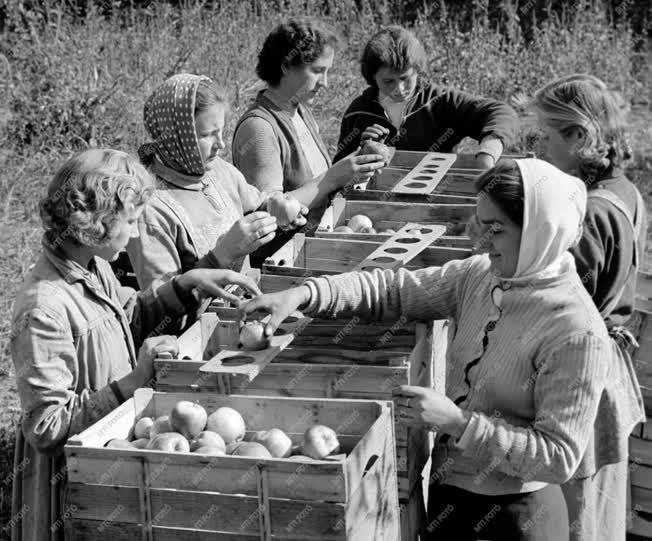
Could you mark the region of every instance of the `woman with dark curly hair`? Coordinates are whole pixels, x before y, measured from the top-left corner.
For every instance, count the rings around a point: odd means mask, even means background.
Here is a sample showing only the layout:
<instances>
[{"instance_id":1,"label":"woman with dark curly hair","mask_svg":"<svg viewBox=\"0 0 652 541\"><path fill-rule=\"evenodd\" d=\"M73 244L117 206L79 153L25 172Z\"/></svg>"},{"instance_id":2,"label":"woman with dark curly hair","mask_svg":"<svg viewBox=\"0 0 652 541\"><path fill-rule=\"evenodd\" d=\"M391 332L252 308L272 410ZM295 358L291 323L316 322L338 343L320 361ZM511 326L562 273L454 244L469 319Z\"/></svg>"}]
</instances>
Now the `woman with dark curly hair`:
<instances>
[{"instance_id":1,"label":"woman with dark curly hair","mask_svg":"<svg viewBox=\"0 0 652 541\"><path fill-rule=\"evenodd\" d=\"M65 506L66 464L63 448L68 438L83 431L131 397L137 388L148 386L154 381L153 359L163 352L178 353L176 341L165 334L173 320L198 307L195 298L214 296L237 300L221 287L233 282L254 293L260 292L251 280L230 270L195 269L180 275L158 287L137 293L119 285L109 265L137 232L137 220L151 194L153 182L148 172L133 158L122 152L111 150L90 150L77 155L64 164L55 175L41 204L41 215L44 227L43 252L27 275L15 301L12 323L11 348L22 412L22 417L17 432L13 486L12 537L14 541L64 540L64 519L77 509Z\"/></svg>"},{"instance_id":2,"label":"woman with dark curly hair","mask_svg":"<svg viewBox=\"0 0 652 541\"><path fill-rule=\"evenodd\" d=\"M549 83L536 92L533 105L545 136L546 156L554 165L584 181L588 190L587 208L582 237L578 245L571 249L579 276L605 321L614 345L616 356L609 378L620 383L601 404L595 428L594 441L572 481L563 486L569 513L572 540L591 541L600 539L625 540L628 461L628 438L635 425L645 419L641 394L630 354L636 342L624 325L633 313L637 271L644 256L647 223L645 205L637 188L624 176L623 165L632 153L626 140L624 115L613 94L600 79L589 75L574 74Z\"/></svg>"},{"instance_id":3,"label":"woman with dark curly hair","mask_svg":"<svg viewBox=\"0 0 652 541\"><path fill-rule=\"evenodd\" d=\"M291 20L278 26L267 36L259 53L256 73L268 86L257 95L253 104L239 120L235 129L232 148L234 165L242 172L249 183L264 191L288 191L298 188L314 179L320 179L321 190L313 202L305 231L314 229L318 223L330 193L357 178L362 180L369 177L384 164L382 155L348 155L331 167L330 157L320 135L318 126L310 110L316 96L328 87L328 72L333 63L337 38L333 33L313 22ZM252 265L256 266L290 237L286 234L279 236L252 259Z\"/></svg>"}]
</instances>

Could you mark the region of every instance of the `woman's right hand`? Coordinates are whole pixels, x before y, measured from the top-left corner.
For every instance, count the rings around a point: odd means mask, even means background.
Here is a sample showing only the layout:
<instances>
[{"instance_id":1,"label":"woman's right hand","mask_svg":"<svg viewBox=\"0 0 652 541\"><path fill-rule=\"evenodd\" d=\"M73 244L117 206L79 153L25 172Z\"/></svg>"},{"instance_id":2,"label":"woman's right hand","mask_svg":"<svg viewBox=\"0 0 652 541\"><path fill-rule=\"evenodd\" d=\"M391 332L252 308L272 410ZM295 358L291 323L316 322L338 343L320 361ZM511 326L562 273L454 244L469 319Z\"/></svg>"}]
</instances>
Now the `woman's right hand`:
<instances>
[{"instance_id":1,"label":"woman's right hand","mask_svg":"<svg viewBox=\"0 0 652 541\"><path fill-rule=\"evenodd\" d=\"M134 372L138 377L139 387L143 387L150 386L154 381L155 376L153 360L168 352L173 358L177 358L179 352L177 340L173 336L167 335L161 335L145 339L142 344L138 353L137 365Z\"/></svg>"},{"instance_id":2,"label":"woman's right hand","mask_svg":"<svg viewBox=\"0 0 652 541\"><path fill-rule=\"evenodd\" d=\"M350 183L359 183L372 177L377 170L382 169L385 165L385 158L379 154L370 154L360 155L358 148L357 150L334 164L326 173L325 178L333 180L338 188L342 187Z\"/></svg>"},{"instance_id":3,"label":"woman's right hand","mask_svg":"<svg viewBox=\"0 0 652 541\"><path fill-rule=\"evenodd\" d=\"M391 131L389 129L378 124L374 124L367 127L363 132L361 137L361 141L367 140L369 139L380 142L384 142L384 141Z\"/></svg>"},{"instance_id":4,"label":"woman's right hand","mask_svg":"<svg viewBox=\"0 0 652 541\"><path fill-rule=\"evenodd\" d=\"M220 240L216 252L216 254L221 261L229 264L241 257L246 256L269 242L275 237L277 226L275 217L264 211L256 211L238 220Z\"/></svg>"},{"instance_id":5,"label":"woman's right hand","mask_svg":"<svg viewBox=\"0 0 652 541\"><path fill-rule=\"evenodd\" d=\"M310 290L307 286L303 285L291 289L274 293L260 295L249 301L242 304L239 309L239 317L244 320L255 313L272 314L265 328L265 335L271 337L281 323L301 306L310 302Z\"/></svg>"}]
</instances>

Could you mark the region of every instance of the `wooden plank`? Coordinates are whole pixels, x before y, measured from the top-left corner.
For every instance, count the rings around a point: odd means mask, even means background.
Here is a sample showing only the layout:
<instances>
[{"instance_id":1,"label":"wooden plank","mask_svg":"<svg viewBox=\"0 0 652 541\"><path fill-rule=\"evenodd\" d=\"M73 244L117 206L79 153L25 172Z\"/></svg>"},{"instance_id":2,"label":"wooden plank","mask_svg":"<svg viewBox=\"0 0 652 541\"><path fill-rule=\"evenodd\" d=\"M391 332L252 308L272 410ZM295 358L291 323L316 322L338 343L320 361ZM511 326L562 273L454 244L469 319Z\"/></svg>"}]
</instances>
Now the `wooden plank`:
<instances>
[{"instance_id":1,"label":"wooden plank","mask_svg":"<svg viewBox=\"0 0 652 541\"><path fill-rule=\"evenodd\" d=\"M631 485L650 490L652 490L652 467L646 466L632 461L629 465L629 474Z\"/></svg>"},{"instance_id":2,"label":"wooden plank","mask_svg":"<svg viewBox=\"0 0 652 541\"><path fill-rule=\"evenodd\" d=\"M477 204L477 196L467 194L463 195L442 193L437 192L424 194L409 194L368 188L363 190L352 190L341 194L347 199L352 200L383 201L392 202L408 202L438 204ZM442 182L442 184L446 184L446 176Z\"/></svg>"},{"instance_id":3,"label":"wooden plank","mask_svg":"<svg viewBox=\"0 0 652 541\"><path fill-rule=\"evenodd\" d=\"M465 223L475 212L475 204L461 205L433 205L425 203L358 201L346 200L344 212L347 220L356 215L361 214L370 218L373 223L391 217L393 221L408 223L433 224L444 224L450 222L460 222Z\"/></svg>"},{"instance_id":4,"label":"wooden plank","mask_svg":"<svg viewBox=\"0 0 652 541\"><path fill-rule=\"evenodd\" d=\"M652 273L642 272L644 271L639 271L637 275L636 295L643 299L652 300Z\"/></svg>"},{"instance_id":5,"label":"wooden plank","mask_svg":"<svg viewBox=\"0 0 652 541\"><path fill-rule=\"evenodd\" d=\"M382 233L346 233L317 230L315 234L314 238L322 238L330 240L349 240L370 242L381 243L390 238L392 234ZM445 246L463 249L471 249L473 243L469 237L461 236L455 236L443 235L433 242L432 246Z\"/></svg>"},{"instance_id":6,"label":"wooden plank","mask_svg":"<svg viewBox=\"0 0 652 541\"><path fill-rule=\"evenodd\" d=\"M647 489L631 485L631 498L632 506L641 510L647 513L652 513L652 490Z\"/></svg>"},{"instance_id":7,"label":"wooden plank","mask_svg":"<svg viewBox=\"0 0 652 541\"><path fill-rule=\"evenodd\" d=\"M456 158L456 154L436 153L426 153L419 163L412 168L410 172L401 179L390 191L395 192L413 194L428 194L434 190L452 165Z\"/></svg>"},{"instance_id":8,"label":"wooden plank","mask_svg":"<svg viewBox=\"0 0 652 541\"><path fill-rule=\"evenodd\" d=\"M652 514L643 512L641 509L637 510L634 505L634 511L632 514L632 526L628 529L628 533L644 537L645 538L652 538Z\"/></svg>"},{"instance_id":9,"label":"wooden plank","mask_svg":"<svg viewBox=\"0 0 652 541\"><path fill-rule=\"evenodd\" d=\"M630 460L643 465L652 466L652 442L635 437L630 436L629 441L629 452Z\"/></svg>"},{"instance_id":10,"label":"wooden plank","mask_svg":"<svg viewBox=\"0 0 652 541\"><path fill-rule=\"evenodd\" d=\"M446 229L440 226L429 227L414 223L408 223L389 239L375 249L364 259L354 266L353 270L395 269L412 260L432 243L437 238L443 235Z\"/></svg>"}]
</instances>

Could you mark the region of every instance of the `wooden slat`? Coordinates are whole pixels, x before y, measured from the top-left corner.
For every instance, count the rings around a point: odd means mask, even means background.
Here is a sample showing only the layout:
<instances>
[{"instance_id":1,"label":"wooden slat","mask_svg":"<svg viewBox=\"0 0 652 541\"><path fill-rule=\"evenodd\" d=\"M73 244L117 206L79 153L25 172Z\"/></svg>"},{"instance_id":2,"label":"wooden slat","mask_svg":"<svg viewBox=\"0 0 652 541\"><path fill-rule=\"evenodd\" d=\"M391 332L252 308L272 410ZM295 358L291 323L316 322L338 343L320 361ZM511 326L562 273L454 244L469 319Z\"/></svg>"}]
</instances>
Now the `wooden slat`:
<instances>
[{"instance_id":1,"label":"wooden slat","mask_svg":"<svg viewBox=\"0 0 652 541\"><path fill-rule=\"evenodd\" d=\"M352 270L395 269L412 260L445 232L446 228L439 226L425 226L415 223L408 223L383 243L377 247L359 263L354 266Z\"/></svg>"},{"instance_id":2,"label":"wooden slat","mask_svg":"<svg viewBox=\"0 0 652 541\"><path fill-rule=\"evenodd\" d=\"M636 295L643 299L652 300L652 273L650 273L639 271L637 277Z\"/></svg>"},{"instance_id":3,"label":"wooden slat","mask_svg":"<svg viewBox=\"0 0 652 541\"><path fill-rule=\"evenodd\" d=\"M330 240L349 240L382 243L391 237L391 234L381 233L345 233L319 230L315 232L315 238L322 238ZM462 249L471 249L473 243L469 237L459 236L453 236L443 235L434 241L433 246L444 246Z\"/></svg>"},{"instance_id":4,"label":"wooden slat","mask_svg":"<svg viewBox=\"0 0 652 541\"><path fill-rule=\"evenodd\" d=\"M629 450L630 460L643 465L652 466L652 444L650 441L635 437L630 436L629 441Z\"/></svg>"},{"instance_id":5,"label":"wooden slat","mask_svg":"<svg viewBox=\"0 0 652 541\"><path fill-rule=\"evenodd\" d=\"M456 158L456 154L434 153L426 153L419 163L412 168L409 173L402 178L391 190L393 192L415 194L427 194L433 191L437 186L453 163Z\"/></svg>"}]
</instances>

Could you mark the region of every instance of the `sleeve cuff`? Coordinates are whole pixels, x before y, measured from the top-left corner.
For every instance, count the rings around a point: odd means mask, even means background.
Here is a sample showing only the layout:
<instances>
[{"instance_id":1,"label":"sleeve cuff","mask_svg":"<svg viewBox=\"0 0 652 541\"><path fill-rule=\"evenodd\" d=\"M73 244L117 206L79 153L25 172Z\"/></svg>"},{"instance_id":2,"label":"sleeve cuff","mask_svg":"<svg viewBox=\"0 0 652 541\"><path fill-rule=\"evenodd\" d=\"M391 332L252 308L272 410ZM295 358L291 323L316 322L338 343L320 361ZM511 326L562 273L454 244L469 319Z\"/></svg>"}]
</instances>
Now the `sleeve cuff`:
<instances>
[{"instance_id":1,"label":"sleeve cuff","mask_svg":"<svg viewBox=\"0 0 652 541\"><path fill-rule=\"evenodd\" d=\"M502 154L503 150L503 145L502 141L494 136L485 136L482 140L476 153L476 156L483 153L489 155L493 158L495 163L499 159Z\"/></svg>"},{"instance_id":2,"label":"sleeve cuff","mask_svg":"<svg viewBox=\"0 0 652 541\"><path fill-rule=\"evenodd\" d=\"M480 422L480 415L475 412L472 412L468 423L461 437L455 442L455 446L463 451L468 450L477 439L481 436L479 428Z\"/></svg>"},{"instance_id":3,"label":"sleeve cuff","mask_svg":"<svg viewBox=\"0 0 652 541\"><path fill-rule=\"evenodd\" d=\"M320 312L324 312L330 304L331 296L330 284L326 278L310 278L303 283L307 285L311 292L311 297L310 301L303 311L307 314L314 314Z\"/></svg>"}]
</instances>

